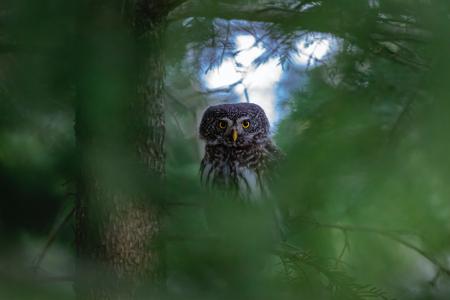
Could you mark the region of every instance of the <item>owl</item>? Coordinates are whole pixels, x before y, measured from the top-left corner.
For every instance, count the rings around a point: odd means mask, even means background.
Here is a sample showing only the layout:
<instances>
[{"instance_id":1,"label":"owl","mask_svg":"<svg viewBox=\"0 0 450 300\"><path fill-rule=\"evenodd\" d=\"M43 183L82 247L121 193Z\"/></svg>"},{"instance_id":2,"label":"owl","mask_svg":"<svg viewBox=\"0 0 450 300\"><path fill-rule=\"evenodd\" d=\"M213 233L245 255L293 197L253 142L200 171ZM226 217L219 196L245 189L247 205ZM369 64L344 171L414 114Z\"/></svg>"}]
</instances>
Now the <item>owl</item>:
<instances>
[{"instance_id":1,"label":"owl","mask_svg":"<svg viewBox=\"0 0 450 300\"><path fill-rule=\"evenodd\" d=\"M238 103L236 104L223 104L211 106L204 112L199 129L200 138L205 141L205 153L201 163L200 170L201 182L205 186L227 192L237 199L257 206L266 205L272 206L277 223L280 223L281 217L279 211L270 194L268 187L269 182L273 179L273 170L283 155L271 139L270 134L270 124L264 110L258 105L251 103Z\"/></svg>"},{"instance_id":2,"label":"owl","mask_svg":"<svg viewBox=\"0 0 450 300\"><path fill-rule=\"evenodd\" d=\"M225 104L210 106L204 113L200 125L200 137L206 142L205 154L200 167L201 181L205 186L224 188L234 192L242 199L248 201L256 201L263 196L267 196L267 182L270 178L271 169L281 157L281 153L270 138L270 125L264 110L258 105L251 103L239 103L235 104Z\"/></svg>"}]
</instances>

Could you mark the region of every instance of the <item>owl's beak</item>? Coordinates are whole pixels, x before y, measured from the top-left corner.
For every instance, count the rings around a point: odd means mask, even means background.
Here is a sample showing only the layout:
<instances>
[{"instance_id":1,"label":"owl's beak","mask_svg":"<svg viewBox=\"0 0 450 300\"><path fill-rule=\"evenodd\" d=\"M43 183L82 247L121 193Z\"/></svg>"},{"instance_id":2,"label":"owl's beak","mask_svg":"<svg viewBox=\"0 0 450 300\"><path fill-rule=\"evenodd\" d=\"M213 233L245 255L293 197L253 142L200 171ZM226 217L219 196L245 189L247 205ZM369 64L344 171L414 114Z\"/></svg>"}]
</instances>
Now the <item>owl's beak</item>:
<instances>
[{"instance_id":1,"label":"owl's beak","mask_svg":"<svg viewBox=\"0 0 450 300\"><path fill-rule=\"evenodd\" d=\"M232 129L231 135L234 142L236 142L236 141L238 137L238 131L236 129Z\"/></svg>"}]
</instances>

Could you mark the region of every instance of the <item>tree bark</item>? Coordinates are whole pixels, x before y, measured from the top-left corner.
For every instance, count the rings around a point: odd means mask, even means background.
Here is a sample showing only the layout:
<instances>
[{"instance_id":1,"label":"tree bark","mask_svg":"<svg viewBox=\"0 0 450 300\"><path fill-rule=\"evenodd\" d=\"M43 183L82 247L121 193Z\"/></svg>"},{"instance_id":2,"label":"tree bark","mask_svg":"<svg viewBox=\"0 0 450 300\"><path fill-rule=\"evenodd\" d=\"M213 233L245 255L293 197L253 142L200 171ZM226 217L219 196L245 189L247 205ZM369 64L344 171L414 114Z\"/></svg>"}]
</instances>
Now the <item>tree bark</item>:
<instances>
[{"instance_id":1,"label":"tree bark","mask_svg":"<svg viewBox=\"0 0 450 300\"><path fill-rule=\"evenodd\" d=\"M164 264L163 245L160 238L161 226L160 200L155 190L164 173L164 118L163 101L164 65L162 46L166 10L161 1L134 1L125 8L118 5L120 1L105 4L101 2L89 7L88 26L81 31L83 45L80 56L81 74L78 84L78 98L76 118L76 133L79 156L78 196L76 206L76 246L77 254L75 292L78 299L134 299L160 290L164 285Z\"/></svg>"}]
</instances>

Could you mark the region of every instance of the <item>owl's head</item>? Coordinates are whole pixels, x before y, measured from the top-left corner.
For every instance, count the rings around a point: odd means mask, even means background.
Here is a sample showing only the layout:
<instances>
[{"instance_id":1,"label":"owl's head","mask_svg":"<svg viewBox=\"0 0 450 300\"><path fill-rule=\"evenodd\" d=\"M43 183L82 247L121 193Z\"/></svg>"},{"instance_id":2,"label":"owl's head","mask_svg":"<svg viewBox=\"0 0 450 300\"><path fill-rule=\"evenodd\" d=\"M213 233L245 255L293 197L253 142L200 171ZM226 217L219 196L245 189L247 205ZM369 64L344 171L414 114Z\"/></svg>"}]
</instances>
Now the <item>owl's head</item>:
<instances>
[{"instance_id":1,"label":"owl's head","mask_svg":"<svg viewBox=\"0 0 450 300\"><path fill-rule=\"evenodd\" d=\"M204 113L200 125L200 137L205 140L208 145L223 145L231 147L245 147L266 142L269 136L270 125L264 110L258 105L251 103L237 103L235 104L222 104L209 107Z\"/></svg>"}]
</instances>

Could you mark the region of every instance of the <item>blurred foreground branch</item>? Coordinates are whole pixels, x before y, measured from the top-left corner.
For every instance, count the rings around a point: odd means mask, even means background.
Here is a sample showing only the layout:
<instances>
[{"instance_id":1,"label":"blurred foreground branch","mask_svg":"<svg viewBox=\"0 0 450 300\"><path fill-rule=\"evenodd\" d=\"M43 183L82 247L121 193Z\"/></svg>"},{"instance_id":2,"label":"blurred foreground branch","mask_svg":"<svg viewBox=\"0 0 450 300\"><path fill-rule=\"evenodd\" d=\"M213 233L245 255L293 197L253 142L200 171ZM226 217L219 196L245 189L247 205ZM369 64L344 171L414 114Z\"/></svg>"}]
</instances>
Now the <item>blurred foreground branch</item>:
<instances>
[{"instance_id":1,"label":"blurred foreground branch","mask_svg":"<svg viewBox=\"0 0 450 300\"><path fill-rule=\"evenodd\" d=\"M344 225L332 224L326 224L315 222L315 225L320 228L326 228L338 230L342 231L345 235L348 232L365 232L375 234L387 238L396 242L411 250L412 250L419 254L430 262L438 268L438 272L446 273L450 277L450 270L442 264L434 257L426 252L422 249L410 242L405 240L399 236L395 233L391 231L384 230L361 226Z\"/></svg>"},{"instance_id":2,"label":"blurred foreground branch","mask_svg":"<svg viewBox=\"0 0 450 300\"><path fill-rule=\"evenodd\" d=\"M287 276L292 277L295 279L299 273L303 273L306 280L307 277L303 270L305 266L308 266L327 278L326 290L330 290L334 297L343 297L343 299L361 299L376 298L385 300L389 299L384 291L374 286L357 283L355 279L343 271L338 269L336 265L327 263L325 260L315 256L308 252L302 250L294 245L287 243L282 243L276 251L277 254L281 259Z\"/></svg>"},{"instance_id":3,"label":"blurred foreground branch","mask_svg":"<svg viewBox=\"0 0 450 300\"><path fill-rule=\"evenodd\" d=\"M251 22L263 22L284 25L297 28L295 30L302 30L332 33L339 36L346 32L346 26L354 21L354 15L348 14L336 14L336 6L332 2L313 5L306 9L303 7L289 7L281 5L254 4L238 5L222 2L216 2L208 4L203 1L194 0L185 2L173 10L169 16L169 21L176 21L188 18L195 17L218 18L232 20L245 20ZM375 18L375 26L374 31L387 37L394 37L401 40L410 40L423 42L431 39L431 33L418 27L414 22L399 19L394 22L387 18L380 11L379 16ZM376 13L375 9L361 12L362 13Z\"/></svg>"}]
</instances>

